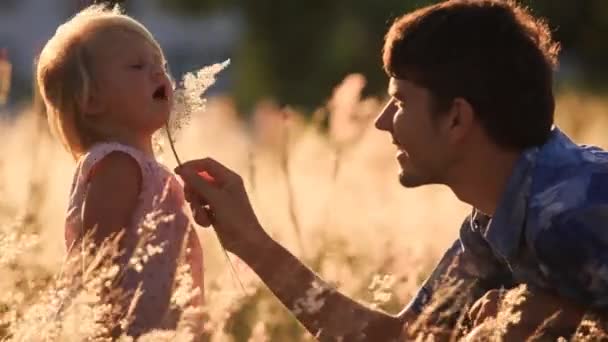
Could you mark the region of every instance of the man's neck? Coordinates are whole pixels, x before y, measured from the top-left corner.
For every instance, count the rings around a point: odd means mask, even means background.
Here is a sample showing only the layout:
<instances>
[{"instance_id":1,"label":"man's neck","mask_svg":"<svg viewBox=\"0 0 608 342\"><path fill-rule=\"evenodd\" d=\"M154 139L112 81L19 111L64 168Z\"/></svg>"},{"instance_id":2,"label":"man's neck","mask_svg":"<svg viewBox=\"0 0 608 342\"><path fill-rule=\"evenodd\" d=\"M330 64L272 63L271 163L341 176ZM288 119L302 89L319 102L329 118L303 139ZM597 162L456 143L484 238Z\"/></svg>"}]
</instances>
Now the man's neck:
<instances>
[{"instance_id":1,"label":"man's neck","mask_svg":"<svg viewBox=\"0 0 608 342\"><path fill-rule=\"evenodd\" d=\"M452 181L448 185L460 200L471 205L478 210L489 216L493 216L498 206L515 166L521 152L519 151L507 151L501 150L500 152L494 151L488 151L480 157L473 158L466 163L456 173Z\"/></svg>"}]
</instances>

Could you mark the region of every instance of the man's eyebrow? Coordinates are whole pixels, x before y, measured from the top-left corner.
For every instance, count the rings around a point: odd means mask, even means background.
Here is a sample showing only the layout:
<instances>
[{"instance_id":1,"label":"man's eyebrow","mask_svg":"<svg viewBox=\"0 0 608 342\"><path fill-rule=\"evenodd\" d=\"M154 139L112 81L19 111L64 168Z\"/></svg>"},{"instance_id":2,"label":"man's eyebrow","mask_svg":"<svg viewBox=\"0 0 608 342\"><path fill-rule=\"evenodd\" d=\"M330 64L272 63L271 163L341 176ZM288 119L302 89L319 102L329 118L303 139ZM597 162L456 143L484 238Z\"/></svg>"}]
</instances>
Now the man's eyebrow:
<instances>
[{"instance_id":1,"label":"man's eyebrow","mask_svg":"<svg viewBox=\"0 0 608 342\"><path fill-rule=\"evenodd\" d=\"M389 95L393 98L399 101L400 102L405 102L405 98L402 95L402 94L397 91L394 90L392 91L389 90Z\"/></svg>"},{"instance_id":2,"label":"man's eyebrow","mask_svg":"<svg viewBox=\"0 0 608 342\"><path fill-rule=\"evenodd\" d=\"M391 85L389 85L388 90L388 95L397 100L401 102L405 102L405 98L398 92L397 88Z\"/></svg>"}]
</instances>

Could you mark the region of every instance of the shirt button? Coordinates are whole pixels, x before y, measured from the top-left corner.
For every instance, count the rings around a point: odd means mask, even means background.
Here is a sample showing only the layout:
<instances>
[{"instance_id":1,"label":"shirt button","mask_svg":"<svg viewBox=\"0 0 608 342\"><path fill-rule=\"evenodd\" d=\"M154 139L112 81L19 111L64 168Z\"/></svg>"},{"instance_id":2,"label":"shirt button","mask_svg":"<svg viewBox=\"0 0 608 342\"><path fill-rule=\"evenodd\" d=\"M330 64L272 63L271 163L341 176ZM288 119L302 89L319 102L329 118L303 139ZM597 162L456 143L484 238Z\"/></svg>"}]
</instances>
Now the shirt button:
<instances>
[{"instance_id":1,"label":"shirt button","mask_svg":"<svg viewBox=\"0 0 608 342\"><path fill-rule=\"evenodd\" d=\"M478 220L473 220L473 230L477 231L480 230L480 225Z\"/></svg>"}]
</instances>

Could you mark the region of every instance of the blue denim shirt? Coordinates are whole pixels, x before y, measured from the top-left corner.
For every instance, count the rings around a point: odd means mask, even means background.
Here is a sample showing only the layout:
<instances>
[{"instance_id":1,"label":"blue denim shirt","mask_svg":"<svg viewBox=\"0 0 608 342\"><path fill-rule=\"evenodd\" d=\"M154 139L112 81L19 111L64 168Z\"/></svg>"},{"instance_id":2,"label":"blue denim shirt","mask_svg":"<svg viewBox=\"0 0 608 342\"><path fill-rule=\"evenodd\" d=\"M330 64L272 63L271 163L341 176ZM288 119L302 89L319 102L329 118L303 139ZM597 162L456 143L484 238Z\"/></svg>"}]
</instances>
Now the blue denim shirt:
<instances>
[{"instance_id":1,"label":"blue denim shirt","mask_svg":"<svg viewBox=\"0 0 608 342\"><path fill-rule=\"evenodd\" d=\"M466 278L479 280L486 290L503 287L507 288L524 283L532 287L558 295L598 309L608 309L608 153L596 147L574 144L560 129L554 128L551 137L544 145L525 150L518 160L493 217L489 217L475 210L465 220L460 229L459 238L445 254L409 305L415 311L420 312L428 302L446 274L456 278Z\"/></svg>"}]
</instances>

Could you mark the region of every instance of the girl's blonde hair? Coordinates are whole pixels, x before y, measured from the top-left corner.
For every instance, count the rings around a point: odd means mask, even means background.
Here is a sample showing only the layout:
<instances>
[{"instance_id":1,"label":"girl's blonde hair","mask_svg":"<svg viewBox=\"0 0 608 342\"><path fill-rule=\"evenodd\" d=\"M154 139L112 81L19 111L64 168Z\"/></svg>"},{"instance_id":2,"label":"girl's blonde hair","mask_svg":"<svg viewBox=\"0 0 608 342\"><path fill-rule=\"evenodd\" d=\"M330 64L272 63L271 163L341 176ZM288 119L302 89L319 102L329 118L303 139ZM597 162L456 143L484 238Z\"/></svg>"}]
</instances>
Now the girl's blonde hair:
<instances>
[{"instance_id":1,"label":"girl's blonde hair","mask_svg":"<svg viewBox=\"0 0 608 342\"><path fill-rule=\"evenodd\" d=\"M37 84L46 108L48 124L74 158L78 158L95 143L101 141L103 137L87 119L83 113L82 106L89 97L94 79L92 69L93 57L91 51L91 41L98 35L117 29L121 29L138 34L155 46L164 58L161 48L150 32L141 24L132 18L122 13L120 7L109 8L102 5L92 5L79 12L70 20L58 27L57 31L44 47L38 59L36 75Z\"/></svg>"}]
</instances>

